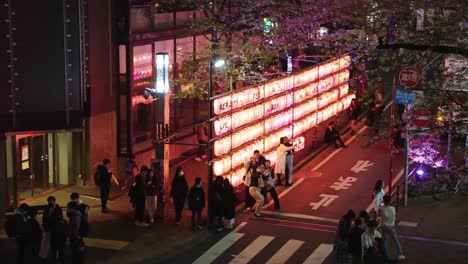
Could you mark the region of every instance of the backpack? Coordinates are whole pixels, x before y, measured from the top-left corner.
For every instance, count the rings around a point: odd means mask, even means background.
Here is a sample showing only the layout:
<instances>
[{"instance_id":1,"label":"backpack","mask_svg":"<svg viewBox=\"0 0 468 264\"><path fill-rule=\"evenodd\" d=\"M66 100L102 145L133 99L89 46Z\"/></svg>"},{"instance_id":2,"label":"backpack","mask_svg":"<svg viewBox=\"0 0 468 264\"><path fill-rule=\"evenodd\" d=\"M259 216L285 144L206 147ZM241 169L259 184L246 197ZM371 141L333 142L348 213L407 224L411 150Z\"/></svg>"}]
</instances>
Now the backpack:
<instances>
[{"instance_id":1,"label":"backpack","mask_svg":"<svg viewBox=\"0 0 468 264\"><path fill-rule=\"evenodd\" d=\"M17 235L21 235L25 234L26 230L26 220L24 216L25 215L17 214L10 214L8 215L7 216L7 220L5 224L5 232L9 238L17 237Z\"/></svg>"},{"instance_id":2,"label":"backpack","mask_svg":"<svg viewBox=\"0 0 468 264\"><path fill-rule=\"evenodd\" d=\"M80 211L82 215L81 223L79 229L79 233L81 237L85 237L88 235L89 231L89 224L88 220L89 208L90 207L85 204L81 204L80 207Z\"/></svg>"},{"instance_id":3,"label":"backpack","mask_svg":"<svg viewBox=\"0 0 468 264\"><path fill-rule=\"evenodd\" d=\"M101 180L101 176L99 170L97 170L94 175L94 181L97 186L100 186Z\"/></svg>"}]
</instances>

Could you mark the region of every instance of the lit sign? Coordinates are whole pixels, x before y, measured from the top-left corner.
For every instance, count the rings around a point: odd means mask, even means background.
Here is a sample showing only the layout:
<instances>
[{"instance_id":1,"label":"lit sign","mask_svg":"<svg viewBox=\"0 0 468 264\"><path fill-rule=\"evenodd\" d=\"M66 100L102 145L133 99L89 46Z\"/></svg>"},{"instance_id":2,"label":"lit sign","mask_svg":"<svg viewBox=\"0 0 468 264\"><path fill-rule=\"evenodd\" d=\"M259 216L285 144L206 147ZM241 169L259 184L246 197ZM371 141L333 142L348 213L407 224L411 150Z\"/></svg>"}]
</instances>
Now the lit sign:
<instances>
[{"instance_id":1,"label":"lit sign","mask_svg":"<svg viewBox=\"0 0 468 264\"><path fill-rule=\"evenodd\" d=\"M159 93L167 93L169 90L169 57L168 53L156 53L155 57L156 75L156 92Z\"/></svg>"}]
</instances>

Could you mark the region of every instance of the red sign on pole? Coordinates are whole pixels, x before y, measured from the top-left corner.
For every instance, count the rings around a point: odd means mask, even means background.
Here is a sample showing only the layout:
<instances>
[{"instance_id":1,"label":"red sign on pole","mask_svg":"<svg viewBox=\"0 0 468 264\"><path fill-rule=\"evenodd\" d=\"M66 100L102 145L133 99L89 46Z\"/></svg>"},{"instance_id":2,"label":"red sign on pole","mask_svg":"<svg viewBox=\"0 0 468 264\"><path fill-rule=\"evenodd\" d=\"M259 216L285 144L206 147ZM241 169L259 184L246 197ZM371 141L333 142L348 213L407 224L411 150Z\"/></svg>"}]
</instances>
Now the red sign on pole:
<instances>
[{"instance_id":1,"label":"red sign on pole","mask_svg":"<svg viewBox=\"0 0 468 264\"><path fill-rule=\"evenodd\" d=\"M411 120L413 125L416 127L422 128L427 127L429 126L431 119L431 112L424 108L416 108L418 109L414 109L412 113L412 118Z\"/></svg>"},{"instance_id":2,"label":"red sign on pole","mask_svg":"<svg viewBox=\"0 0 468 264\"><path fill-rule=\"evenodd\" d=\"M418 71L414 68L412 67L406 67L402 69L399 74L399 80L401 85L408 87L413 87L417 86L420 80L420 75Z\"/></svg>"}]
</instances>

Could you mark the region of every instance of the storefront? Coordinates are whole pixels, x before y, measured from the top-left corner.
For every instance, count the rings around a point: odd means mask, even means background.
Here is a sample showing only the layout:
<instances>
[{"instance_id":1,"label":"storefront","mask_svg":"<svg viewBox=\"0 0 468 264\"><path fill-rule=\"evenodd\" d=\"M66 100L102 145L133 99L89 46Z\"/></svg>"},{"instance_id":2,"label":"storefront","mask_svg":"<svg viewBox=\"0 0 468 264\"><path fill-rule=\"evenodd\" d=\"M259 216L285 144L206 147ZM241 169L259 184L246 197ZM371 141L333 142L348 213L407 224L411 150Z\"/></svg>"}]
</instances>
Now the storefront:
<instances>
[{"instance_id":1,"label":"storefront","mask_svg":"<svg viewBox=\"0 0 468 264\"><path fill-rule=\"evenodd\" d=\"M7 188L9 204L14 205L42 194L53 189L77 183L77 179L81 179L82 157L82 132L62 131L64 132L39 132L17 133L7 133L6 142L6 168Z\"/></svg>"}]
</instances>

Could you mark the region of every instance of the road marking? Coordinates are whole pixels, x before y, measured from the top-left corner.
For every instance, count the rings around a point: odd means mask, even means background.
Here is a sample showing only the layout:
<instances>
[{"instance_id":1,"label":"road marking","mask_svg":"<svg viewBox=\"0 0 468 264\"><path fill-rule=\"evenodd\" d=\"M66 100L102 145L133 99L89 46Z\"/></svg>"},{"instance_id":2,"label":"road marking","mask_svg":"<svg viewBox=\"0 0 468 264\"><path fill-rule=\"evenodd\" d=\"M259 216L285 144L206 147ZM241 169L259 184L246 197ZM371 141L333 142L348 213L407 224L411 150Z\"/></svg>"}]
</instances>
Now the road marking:
<instances>
[{"instance_id":1,"label":"road marking","mask_svg":"<svg viewBox=\"0 0 468 264\"><path fill-rule=\"evenodd\" d=\"M333 249L333 245L329 244L320 244L314 251L303 263L304 264L319 264L321 263L329 256Z\"/></svg>"},{"instance_id":2,"label":"road marking","mask_svg":"<svg viewBox=\"0 0 468 264\"><path fill-rule=\"evenodd\" d=\"M337 219L328 218L322 217L309 215L290 213L286 213L267 211L266 210L261 213L268 215L276 215L286 217L302 219L313 220L321 221L326 222L334 223L338 223L340 221Z\"/></svg>"},{"instance_id":3,"label":"road marking","mask_svg":"<svg viewBox=\"0 0 468 264\"><path fill-rule=\"evenodd\" d=\"M349 187L351 187L353 182L356 182L357 178L353 177L348 177L344 178L341 176L338 181L333 183L329 188L336 190L349 189Z\"/></svg>"},{"instance_id":4,"label":"road marking","mask_svg":"<svg viewBox=\"0 0 468 264\"><path fill-rule=\"evenodd\" d=\"M318 196L323 198L318 202L312 202L308 205L312 206L312 210L316 210L323 206L324 207L326 207L332 203L335 199L339 197L340 196L325 194L321 194Z\"/></svg>"},{"instance_id":5,"label":"road marking","mask_svg":"<svg viewBox=\"0 0 468 264\"><path fill-rule=\"evenodd\" d=\"M409 227L416 228L418 225L419 224L414 222L400 221L398 224L398 226Z\"/></svg>"},{"instance_id":6,"label":"road marking","mask_svg":"<svg viewBox=\"0 0 468 264\"><path fill-rule=\"evenodd\" d=\"M248 223L246 222L242 222L231 232L237 232Z\"/></svg>"},{"instance_id":7,"label":"road marking","mask_svg":"<svg viewBox=\"0 0 468 264\"><path fill-rule=\"evenodd\" d=\"M422 241L427 242L442 243L440 244L454 245L468 247L468 243L463 242L455 241L444 240L427 238L423 237L413 236L400 235L400 237L411 240Z\"/></svg>"},{"instance_id":8,"label":"road marking","mask_svg":"<svg viewBox=\"0 0 468 264\"><path fill-rule=\"evenodd\" d=\"M304 178L299 178L293 185L281 192L278 196L279 200L280 199L295 188L303 181L304 181ZM264 209L267 208L273 204L274 202L272 199L268 204L263 206Z\"/></svg>"},{"instance_id":9,"label":"road marking","mask_svg":"<svg viewBox=\"0 0 468 264\"><path fill-rule=\"evenodd\" d=\"M358 160L357 162L350 170L356 173L363 172L363 171L367 171L369 167L374 165L374 163L368 160Z\"/></svg>"},{"instance_id":10,"label":"road marking","mask_svg":"<svg viewBox=\"0 0 468 264\"><path fill-rule=\"evenodd\" d=\"M273 236L259 236L259 237L240 253L229 263L234 264L242 264L247 263L252 259L271 242L274 238Z\"/></svg>"},{"instance_id":11,"label":"road marking","mask_svg":"<svg viewBox=\"0 0 468 264\"><path fill-rule=\"evenodd\" d=\"M404 170L405 169L401 169L401 170L397 175L392 181L392 185L395 186L396 182L403 176ZM373 200L367 208L366 211L369 212L374 208L375 200L374 198ZM388 184L385 188L385 193L388 193Z\"/></svg>"},{"instance_id":12,"label":"road marking","mask_svg":"<svg viewBox=\"0 0 468 264\"><path fill-rule=\"evenodd\" d=\"M237 241L245 235L243 233L231 232L219 241L214 245L207 251L196 260L192 263L195 264L207 264L211 263L218 257L228 248L234 244Z\"/></svg>"},{"instance_id":13,"label":"road marking","mask_svg":"<svg viewBox=\"0 0 468 264\"><path fill-rule=\"evenodd\" d=\"M297 240L291 239L277 251L277 253L269 259L266 263L267 264L281 264L286 263L286 262L304 243L304 241Z\"/></svg>"}]
</instances>

